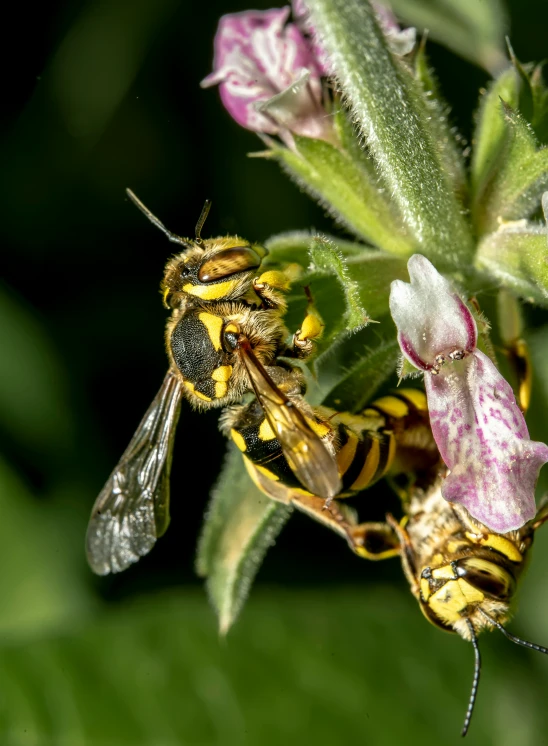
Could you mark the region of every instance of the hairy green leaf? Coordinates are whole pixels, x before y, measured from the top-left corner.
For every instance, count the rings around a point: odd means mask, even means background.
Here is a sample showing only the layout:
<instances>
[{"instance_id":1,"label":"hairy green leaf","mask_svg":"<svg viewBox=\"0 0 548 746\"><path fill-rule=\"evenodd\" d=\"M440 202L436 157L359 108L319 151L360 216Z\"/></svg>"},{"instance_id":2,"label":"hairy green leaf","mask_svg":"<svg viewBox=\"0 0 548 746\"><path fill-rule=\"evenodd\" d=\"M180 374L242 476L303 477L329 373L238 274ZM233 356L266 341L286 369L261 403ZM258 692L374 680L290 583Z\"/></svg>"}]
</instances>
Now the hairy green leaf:
<instances>
[{"instance_id":1,"label":"hairy green leaf","mask_svg":"<svg viewBox=\"0 0 548 746\"><path fill-rule=\"evenodd\" d=\"M220 633L226 634L236 619L246 599L252 582L267 550L271 546L289 515L291 509L269 499L255 487L248 475L241 455L236 449L232 449L219 476L211 498L199 543L196 564L198 574L206 577L207 588L213 605L218 615Z\"/></svg>"},{"instance_id":2,"label":"hairy green leaf","mask_svg":"<svg viewBox=\"0 0 548 746\"><path fill-rule=\"evenodd\" d=\"M485 200L483 222L484 231L495 230L500 220L519 220L528 217L539 208L542 194L548 187L548 149L537 150L537 142L531 127L522 116L513 110L506 104L502 102L505 122L508 129L508 134L505 146L500 158L500 167L490 186Z\"/></svg>"},{"instance_id":3,"label":"hairy green leaf","mask_svg":"<svg viewBox=\"0 0 548 746\"><path fill-rule=\"evenodd\" d=\"M359 285L350 273L345 259L341 252L325 238L317 238L310 249L310 258L316 271L334 274L338 280L344 292L346 301L346 312L343 322L345 331L354 331L364 326L371 320L361 302Z\"/></svg>"},{"instance_id":4,"label":"hairy green leaf","mask_svg":"<svg viewBox=\"0 0 548 746\"><path fill-rule=\"evenodd\" d=\"M488 273L495 280L527 301L548 307L548 249L546 228L540 225L519 221L515 223L503 224L499 230L484 237L480 243L476 259L477 268Z\"/></svg>"},{"instance_id":5,"label":"hairy green leaf","mask_svg":"<svg viewBox=\"0 0 548 746\"><path fill-rule=\"evenodd\" d=\"M419 86L392 55L369 3L364 0L309 0L311 14L322 44L327 51L336 77L386 185L418 250L437 261L441 267L456 266L472 254L472 241L470 232L454 194L449 176L442 168L442 157L436 143L436 134L430 123L430 113Z\"/></svg>"},{"instance_id":6,"label":"hairy green leaf","mask_svg":"<svg viewBox=\"0 0 548 746\"><path fill-rule=\"evenodd\" d=\"M303 189L313 195L334 218L358 236L389 252L408 256L412 251L412 244L402 228L402 221L394 212L386 196L381 190L374 174L362 167L347 153L326 142L302 137L295 137L298 153L286 148L276 148L273 152L278 161Z\"/></svg>"},{"instance_id":7,"label":"hairy green leaf","mask_svg":"<svg viewBox=\"0 0 548 746\"><path fill-rule=\"evenodd\" d=\"M417 27L420 32L426 29L433 39L445 45L463 57L484 68L492 74L498 73L506 61L504 39L506 25L506 15L504 5L500 0L438 0L396 0L380 1L385 4L408 24Z\"/></svg>"},{"instance_id":8,"label":"hairy green leaf","mask_svg":"<svg viewBox=\"0 0 548 746\"><path fill-rule=\"evenodd\" d=\"M271 264L282 265L294 262L300 264L304 270L310 265L310 249L316 239L318 234L307 231L292 231L270 237L264 244L269 253L264 261L264 265ZM336 245L338 251L346 257L358 257L370 248L358 243L327 235L326 237L329 242Z\"/></svg>"},{"instance_id":9,"label":"hairy green leaf","mask_svg":"<svg viewBox=\"0 0 548 746\"><path fill-rule=\"evenodd\" d=\"M518 106L519 94L519 77L514 67L509 67L494 81L490 85L482 96L476 120L476 126L474 134L471 167L471 185L476 212L480 210L482 197L488 183L499 166L499 157L508 136L508 131L505 124L501 104L501 99L514 108Z\"/></svg>"},{"instance_id":10,"label":"hairy green leaf","mask_svg":"<svg viewBox=\"0 0 548 746\"><path fill-rule=\"evenodd\" d=\"M416 79L419 83L423 92L426 105L430 111L431 117L430 121L443 167L450 178L455 193L461 202L465 201L468 188L462 148L456 129L450 125L450 109L440 94L437 78L426 57L426 45L423 41L417 50L414 61Z\"/></svg>"},{"instance_id":11,"label":"hairy green leaf","mask_svg":"<svg viewBox=\"0 0 548 746\"><path fill-rule=\"evenodd\" d=\"M311 253L313 268L295 282L288 296L288 309L286 321L290 330L295 331L302 323L311 296L324 324L324 333L316 345L318 358L329 350L333 344L339 344L349 334L360 328L368 318L375 320L388 312L388 300L391 282L395 279L407 279L406 261L371 249L362 248L359 255L344 256L345 246L334 240L316 239L315 248Z\"/></svg>"}]
</instances>

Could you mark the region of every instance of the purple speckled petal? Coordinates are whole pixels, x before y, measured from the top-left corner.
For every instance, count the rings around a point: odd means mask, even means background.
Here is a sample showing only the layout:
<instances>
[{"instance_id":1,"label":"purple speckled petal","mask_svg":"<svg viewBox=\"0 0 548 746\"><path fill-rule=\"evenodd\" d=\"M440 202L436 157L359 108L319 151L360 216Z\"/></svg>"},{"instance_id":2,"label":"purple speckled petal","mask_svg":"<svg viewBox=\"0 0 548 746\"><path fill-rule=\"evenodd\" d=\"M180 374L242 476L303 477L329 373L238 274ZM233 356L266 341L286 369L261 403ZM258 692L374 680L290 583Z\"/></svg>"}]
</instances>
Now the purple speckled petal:
<instances>
[{"instance_id":1,"label":"purple speckled petal","mask_svg":"<svg viewBox=\"0 0 548 746\"><path fill-rule=\"evenodd\" d=\"M449 281L439 274L431 262L422 255L416 254L409 259L408 267L411 283L396 280L391 283L390 306L392 316L398 328L398 338L403 354L416 367L423 370L428 370L433 366L436 356L448 354L454 350L459 349L471 352L476 346L477 336L476 324L470 312Z\"/></svg>"},{"instance_id":2,"label":"purple speckled petal","mask_svg":"<svg viewBox=\"0 0 548 746\"><path fill-rule=\"evenodd\" d=\"M443 459L451 471L443 484L442 493L445 499L462 504L472 516L492 530L501 533L517 529L533 518L536 512L534 492L540 467L548 461L548 446L542 443L531 441L524 418L516 402L512 389L488 357L477 349L464 359L442 369L439 375L426 374L425 382L433 434Z\"/></svg>"},{"instance_id":3,"label":"purple speckled petal","mask_svg":"<svg viewBox=\"0 0 548 746\"><path fill-rule=\"evenodd\" d=\"M292 106L287 118L300 134L305 134L302 123L310 119L312 112L319 112L325 120L325 111L321 108L322 93L319 69L309 42L295 25L287 23L290 7L261 11L248 11L223 16L220 20L215 39L214 71L201 82L202 88L219 84L221 100L230 114L240 125L257 132L277 134L287 125L276 120L270 111L262 110L259 105L293 89L307 70L309 78L306 88L299 91L300 95L289 97Z\"/></svg>"}]
</instances>

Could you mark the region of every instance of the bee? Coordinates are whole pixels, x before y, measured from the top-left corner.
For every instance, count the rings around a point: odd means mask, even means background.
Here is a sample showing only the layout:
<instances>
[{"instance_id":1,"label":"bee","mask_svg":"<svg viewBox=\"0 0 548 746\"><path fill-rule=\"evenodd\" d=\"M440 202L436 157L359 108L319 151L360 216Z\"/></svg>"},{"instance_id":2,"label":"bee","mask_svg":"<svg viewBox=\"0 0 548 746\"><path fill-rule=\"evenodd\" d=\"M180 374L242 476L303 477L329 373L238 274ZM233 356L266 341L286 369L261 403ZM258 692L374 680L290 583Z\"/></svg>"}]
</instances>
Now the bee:
<instances>
[{"instance_id":1,"label":"bee","mask_svg":"<svg viewBox=\"0 0 548 746\"><path fill-rule=\"evenodd\" d=\"M333 445L316 430L314 418L307 416L275 383L284 374L279 356L303 358L312 350L314 337L322 330L316 317L308 315L288 346L288 332L282 319L286 308L283 293L290 285L284 272L260 269L267 250L236 236L202 240L201 231L209 210L209 202L205 205L197 224L194 239L186 239L171 233L129 189L127 195L153 224L181 249L168 261L161 286L164 305L172 312L166 326L165 339L169 368L161 387L137 429L129 445L95 502L87 531L87 556L91 567L98 575L121 571L150 551L157 538L166 531L169 521L169 483L175 433L183 398L199 410L226 406L242 399L245 394L252 394L264 412L299 483L314 494L329 499L340 492L341 486ZM290 377L297 379L301 374L287 362Z\"/></svg>"},{"instance_id":2,"label":"bee","mask_svg":"<svg viewBox=\"0 0 548 746\"><path fill-rule=\"evenodd\" d=\"M404 574L424 616L436 627L459 635L473 645L475 656L473 683L462 731L463 737L467 733L475 704L481 667L478 636L483 630L497 629L515 643L548 655L548 648L518 638L506 630L517 585L525 568L536 530L548 519L548 504L540 508L535 518L520 529L503 535L495 533L471 517L466 509L443 498L441 491L444 469L430 431L426 395L419 390L403 389L396 394L378 398L358 416L334 412L325 408L315 408L310 416L316 416L318 425L334 443L343 489L326 507L326 502L298 485L260 410L253 403L227 410L222 418L222 426L243 453L248 472L259 489L273 500L290 505L309 515L343 537L358 556L372 560L400 557ZM354 510L348 510L342 499L356 494L380 478L392 475L410 475L408 484L398 489L402 502L403 518L399 521L389 514L384 522L358 523ZM298 400L301 392L293 391L292 396Z\"/></svg>"},{"instance_id":3,"label":"bee","mask_svg":"<svg viewBox=\"0 0 548 746\"><path fill-rule=\"evenodd\" d=\"M150 551L169 525L169 483L175 433L183 399L196 409L225 408L220 418L221 430L239 447L252 480L268 498L296 507L343 537L356 555L373 561L399 556L411 590L427 620L445 631L456 633L473 644L475 659L473 683L462 732L468 731L478 689L481 662L477 636L485 629L498 629L513 642L546 654L548 649L516 637L506 630L511 604L537 529L548 519L548 506L541 507L535 519L518 530L500 536L470 517L464 507L444 501L441 492L444 469L430 429L426 397L419 389L401 389L397 394L380 397L358 415L307 404L303 374L290 358L307 359L322 328L315 314L308 313L289 343L284 318L289 277L282 271L261 268L267 250L236 236L202 240L201 231L209 210L207 202L197 223L194 240L174 235L128 190L129 199L180 249L167 263L161 287L164 305L171 313L164 333L169 366L164 382L94 504L87 533L87 556L92 569L99 574L122 571ZM345 501L385 476L392 478L402 502L403 517L399 521L389 514L383 522L360 522Z\"/></svg>"}]
</instances>

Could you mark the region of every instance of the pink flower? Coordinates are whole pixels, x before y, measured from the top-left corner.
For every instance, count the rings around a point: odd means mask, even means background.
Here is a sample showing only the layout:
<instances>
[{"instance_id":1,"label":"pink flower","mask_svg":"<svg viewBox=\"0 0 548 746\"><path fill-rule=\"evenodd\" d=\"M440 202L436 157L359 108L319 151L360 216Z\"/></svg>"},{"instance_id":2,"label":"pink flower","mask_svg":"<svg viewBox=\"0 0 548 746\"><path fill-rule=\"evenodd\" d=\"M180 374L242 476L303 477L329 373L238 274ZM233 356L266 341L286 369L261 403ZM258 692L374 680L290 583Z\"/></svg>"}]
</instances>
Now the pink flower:
<instances>
[{"instance_id":1,"label":"pink flower","mask_svg":"<svg viewBox=\"0 0 548 746\"><path fill-rule=\"evenodd\" d=\"M310 41L306 39L295 24L287 23L290 7L262 11L248 11L222 16L215 38L214 71L201 82L202 88L219 84L222 102L233 118L241 125L256 132L279 136L291 143L291 133L319 139L330 139L333 127L331 121L323 107L322 98L321 70L315 58Z\"/></svg>"},{"instance_id":2,"label":"pink flower","mask_svg":"<svg viewBox=\"0 0 548 746\"><path fill-rule=\"evenodd\" d=\"M407 263L411 284L397 280L392 283L390 298L391 313L398 329L398 339L403 354L412 365L425 372L425 384L433 434L443 459L450 470L442 488L443 498L463 505L473 517L492 530L501 533L517 529L536 516L534 492L540 468L548 459L548 445L531 441L524 418L516 402L512 389L488 357L476 347L477 329L472 314L450 283L442 277L425 257L414 254Z\"/></svg>"},{"instance_id":3,"label":"pink flower","mask_svg":"<svg viewBox=\"0 0 548 746\"><path fill-rule=\"evenodd\" d=\"M373 2L372 6L376 14L379 25L385 36L392 52L398 56L404 56L412 51L416 42L416 29L412 27L401 30L394 15L388 7ZM327 54L317 40L313 23L310 19L310 15L306 0L292 0L293 15L298 27L310 38L315 57L324 75L329 75L329 64Z\"/></svg>"}]
</instances>

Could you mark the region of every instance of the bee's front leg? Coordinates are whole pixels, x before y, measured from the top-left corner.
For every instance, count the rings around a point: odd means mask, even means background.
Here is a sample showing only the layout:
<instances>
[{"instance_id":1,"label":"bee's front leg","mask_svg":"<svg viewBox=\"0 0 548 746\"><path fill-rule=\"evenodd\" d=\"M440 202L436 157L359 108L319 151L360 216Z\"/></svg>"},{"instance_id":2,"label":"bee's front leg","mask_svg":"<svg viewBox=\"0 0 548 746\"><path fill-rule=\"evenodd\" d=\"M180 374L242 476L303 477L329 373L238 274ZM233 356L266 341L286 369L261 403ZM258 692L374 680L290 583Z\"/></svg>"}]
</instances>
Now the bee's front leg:
<instances>
[{"instance_id":1,"label":"bee's front leg","mask_svg":"<svg viewBox=\"0 0 548 746\"><path fill-rule=\"evenodd\" d=\"M286 353L286 356L298 358L302 359L308 357L312 352L314 348L314 341L321 336L323 329L323 325L318 316L311 312L307 312L300 329L297 330L293 336L292 344Z\"/></svg>"},{"instance_id":2,"label":"bee's front leg","mask_svg":"<svg viewBox=\"0 0 548 746\"><path fill-rule=\"evenodd\" d=\"M283 271L269 270L253 280L253 289L255 293L261 301L264 308L273 309L279 309L285 312L286 306L285 298L282 293L290 289L290 279Z\"/></svg>"}]
</instances>

